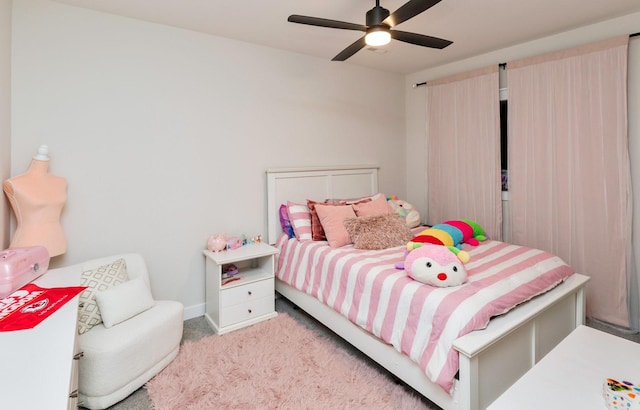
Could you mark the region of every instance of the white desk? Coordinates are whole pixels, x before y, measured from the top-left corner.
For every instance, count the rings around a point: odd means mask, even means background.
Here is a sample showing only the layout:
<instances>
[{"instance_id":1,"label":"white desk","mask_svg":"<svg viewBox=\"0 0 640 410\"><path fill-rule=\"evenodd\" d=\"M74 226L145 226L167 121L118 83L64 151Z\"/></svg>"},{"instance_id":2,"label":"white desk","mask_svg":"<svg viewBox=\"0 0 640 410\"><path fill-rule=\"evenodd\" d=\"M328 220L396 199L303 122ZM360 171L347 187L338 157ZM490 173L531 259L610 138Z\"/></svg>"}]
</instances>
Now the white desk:
<instances>
[{"instance_id":1,"label":"white desk","mask_svg":"<svg viewBox=\"0 0 640 410\"><path fill-rule=\"evenodd\" d=\"M0 409L46 409L57 410L70 408L70 389L72 378L74 347L79 295L77 295L33 329L0 333L0 362L2 369L0 373ZM78 286L80 281L79 272L66 271L62 269L56 269L48 272L33 282L44 288L72 286Z\"/></svg>"},{"instance_id":2,"label":"white desk","mask_svg":"<svg viewBox=\"0 0 640 410\"><path fill-rule=\"evenodd\" d=\"M594 409L601 410L606 409L605 401L602 395L602 386L607 377L620 381L625 380L635 383L640 382L640 344L585 326L579 326L530 370L487 408L491 410L555 410L578 409L583 410Z\"/></svg>"}]
</instances>

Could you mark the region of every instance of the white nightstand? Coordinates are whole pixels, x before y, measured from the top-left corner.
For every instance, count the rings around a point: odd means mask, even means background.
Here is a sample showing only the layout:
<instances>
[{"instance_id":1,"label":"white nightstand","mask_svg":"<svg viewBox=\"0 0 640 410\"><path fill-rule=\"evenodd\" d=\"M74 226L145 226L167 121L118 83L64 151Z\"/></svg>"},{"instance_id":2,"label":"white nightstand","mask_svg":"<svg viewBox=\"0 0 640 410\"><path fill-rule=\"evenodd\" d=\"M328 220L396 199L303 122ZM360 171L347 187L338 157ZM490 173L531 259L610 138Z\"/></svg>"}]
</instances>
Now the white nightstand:
<instances>
[{"instance_id":1,"label":"white nightstand","mask_svg":"<svg viewBox=\"0 0 640 410\"><path fill-rule=\"evenodd\" d=\"M276 316L275 307L275 293L274 280L276 263L275 258L280 250L265 243L252 243L236 249L218 252L203 251L206 258L206 312L205 317L216 333L223 334ZM232 264L237 266L239 272L235 275L238 279L223 285L223 265Z\"/></svg>"}]
</instances>

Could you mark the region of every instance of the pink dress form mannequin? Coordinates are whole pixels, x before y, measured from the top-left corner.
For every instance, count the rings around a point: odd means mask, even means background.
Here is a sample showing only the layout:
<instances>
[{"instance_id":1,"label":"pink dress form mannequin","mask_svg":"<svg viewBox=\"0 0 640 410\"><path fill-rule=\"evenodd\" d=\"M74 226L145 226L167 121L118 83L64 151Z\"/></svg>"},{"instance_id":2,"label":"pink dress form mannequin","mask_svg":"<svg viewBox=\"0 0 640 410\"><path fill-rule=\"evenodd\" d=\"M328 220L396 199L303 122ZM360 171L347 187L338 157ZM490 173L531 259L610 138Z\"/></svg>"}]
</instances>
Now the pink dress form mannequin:
<instances>
[{"instance_id":1,"label":"pink dress form mannequin","mask_svg":"<svg viewBox=\"0 0 640 410\"><path fill-rule=\"evenodd\" d=\"M46 247L51 257L66 253L66 241L60 221L60 216L66 201L67 182L64 178L52 175L48 173L49 158L47 145L43 145L38 150L38 155L34 156L31 164L26 173L7 180L3 184L4 191L10 202L16 217L17 227L9 247L20 247L41 245Z\"/></svg>"}]
</instances>

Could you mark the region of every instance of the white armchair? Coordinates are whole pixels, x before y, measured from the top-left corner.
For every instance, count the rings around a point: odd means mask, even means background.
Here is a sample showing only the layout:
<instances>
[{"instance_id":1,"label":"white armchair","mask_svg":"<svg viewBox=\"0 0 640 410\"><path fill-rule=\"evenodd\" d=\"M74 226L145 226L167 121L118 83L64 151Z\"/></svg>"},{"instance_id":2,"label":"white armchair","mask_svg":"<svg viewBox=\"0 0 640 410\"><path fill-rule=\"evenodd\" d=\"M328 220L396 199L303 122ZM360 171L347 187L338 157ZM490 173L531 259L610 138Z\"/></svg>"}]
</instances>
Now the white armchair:
<instances>
[{"instance_id":1,"label":"white armchair","mask_svg":"<svg viewBox=\"0 0 640 410\"><path fill-rule=\"evenodd\" d=\"M155 300L152 307L108 328L102 323L94 326L88 331L78 336L79 351L84 352L79 364L79 399L81 406L91 409L103 409L120 401L142 386L173 360L178 352L183 330L183 305L177 301ZM141 278L149 289L149 279L146 263L140 254L122 254L91 260L78 265L84 272L111 263L115 260L122 258L126 261L126 270L130 280ZM120 301L116 299L113 304L117 310L121 310ZM123 305L130 303L130 299L121 301Z\"/></svg>"}]
</instances>

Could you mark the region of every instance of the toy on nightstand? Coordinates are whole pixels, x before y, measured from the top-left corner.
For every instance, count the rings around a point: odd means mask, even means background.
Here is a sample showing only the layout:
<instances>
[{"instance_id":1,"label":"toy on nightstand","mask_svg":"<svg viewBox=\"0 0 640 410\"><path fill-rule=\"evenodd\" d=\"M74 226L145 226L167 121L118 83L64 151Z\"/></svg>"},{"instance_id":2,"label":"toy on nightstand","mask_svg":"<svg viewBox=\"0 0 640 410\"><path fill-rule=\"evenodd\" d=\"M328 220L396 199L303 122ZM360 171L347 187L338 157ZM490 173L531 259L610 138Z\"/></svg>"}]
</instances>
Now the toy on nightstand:
<instances>
[{"instance_id":1,"label":"toy on nightstand","mask_svg":"<svg viewBox=\"0 0 640 410\"><path fill-rule=\"evenodd\" d=\"M222 266L222 276L221 285L224 286L232 282L242 279L237 275L239 271L235 264L227 264Z\"/></svg>"},{"instance_id":2,"label":"toy on nightstand","mask_svg":"<svg viewBox=\"0 0 640 410\"><path fill-rule=\"evenodd\" d=\"M207 249L212 252L218 252L226 249L227 243L226 234L224 233L212 234L214 235L209 236L207 243Z\"/></svg>"},{"instance_id":3,"label":"toy on nightstand","mask_svg":"<svg viewBox=\"0 0 640 410\"><path fill-rule=\"evenodd\" d=\"M230 250L237 249L243 246L243 241L242 237L235 236L227 239L227 249Z\"/></svg>"},{"instance_id":4,"label":"toy on nightstand","mask_svg":"<svg viewBox=\"0 0 640 410\"><path fill-rule=\"evenodd\" d=\"M233 276L237 274L238 273L238 269L236 265L234 264L226 264L228 265L223 265L222 270L222 277L224 278L228 278Z\"/></svg>"}]
</instances>

